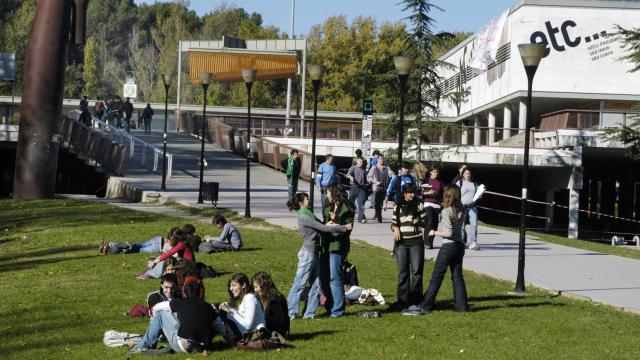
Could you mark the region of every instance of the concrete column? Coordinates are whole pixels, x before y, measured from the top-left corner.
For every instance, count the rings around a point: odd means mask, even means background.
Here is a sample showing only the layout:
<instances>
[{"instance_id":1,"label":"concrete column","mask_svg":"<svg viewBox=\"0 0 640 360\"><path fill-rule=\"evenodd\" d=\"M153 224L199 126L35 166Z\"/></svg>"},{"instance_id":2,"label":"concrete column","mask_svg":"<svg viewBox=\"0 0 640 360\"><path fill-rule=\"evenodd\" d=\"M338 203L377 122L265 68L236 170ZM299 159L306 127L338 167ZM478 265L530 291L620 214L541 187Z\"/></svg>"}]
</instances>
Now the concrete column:
<instances>
[{"instance_id":1,"label":"concrete column","mask_svg":"<svg viewBox=\"0 0 640 360\"><path fill-rule=\"evenodd\" d=\"M523 133L525 129L526 125L526 120L527 106L525 102L520 100L519 105L519 113L518 126L519 130L518 133Z\"/></svg>"},{"instance_id":2,"label":"concrete column","mask_svg":"<svg viewBox=\"0 0 640 360\"><path fill-rule=\"evenodd\" d=\"M464 128L463 128L461 136L461 145L467 145L468 143L468 129ZM462 126L465 126L467 122L463 121L461 123Z\"/></svg>"},{"instance_id":3,"label":"concrete column","mask_svg":"<svg viewBox=\"0 0 640 360\"><path fill-rule=\"evenodd\" d=\"M478 146L479 145L480 145L481 136L481 132L479 128L480 124L480 120L479 117L477 117L473 119L474 129L473 128L474 136L474 145Z\"/></svg>"},{"instance_id":4,"label":"concrete column","mask_svg":"<svg viewBox=\"0 0 640 360\"><path fill-rule=\"evenodd\" d=\"M579 189L571 188L569 191L569 209L568 213L569 217L568 232L568 238L573 239L577 239L578 235L578 230L579 210Z\"/></svg>"},{"instance_id":5,"label":"concrete column","mask_svg":"<svg viewBox=\"0 0 640 360\"><path fill-rule=\"evenodd\" d=\"M511 122L511 110L508 104L504 106L503 111L503 140L511 137L511 132L510 128L512 127Z\"/></svg>"},{"instance_id":6,"label":"concrete column","mask_svg":"<svg viewBox=\"0 0 640 360\"><path fill-rule=\"evenodd\" d=\"M495 133L496 121L495 114L493 111L489 111L488 116L488 128L489 126L488 132L488 136L487 145L490 145L495 142Z\"/></svg>"}]
</instances>

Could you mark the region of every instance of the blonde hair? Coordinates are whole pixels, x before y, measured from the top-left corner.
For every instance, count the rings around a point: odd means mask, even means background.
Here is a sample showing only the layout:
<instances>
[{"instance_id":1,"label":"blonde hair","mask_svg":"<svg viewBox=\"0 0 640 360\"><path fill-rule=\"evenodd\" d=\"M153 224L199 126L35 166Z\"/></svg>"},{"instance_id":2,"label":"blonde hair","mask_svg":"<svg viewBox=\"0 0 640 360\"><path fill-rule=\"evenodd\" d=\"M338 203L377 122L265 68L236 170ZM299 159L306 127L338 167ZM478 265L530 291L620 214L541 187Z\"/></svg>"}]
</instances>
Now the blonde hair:
<instances>
[{"instance_id":1,"label":"blonde hair","mask_svg":"<svg viewBox=\"0 0 640 360\"><path fill-rule=\"evenodd\" d=\"M428 173L427 168L420 162L416 162L413 168L413 172L415 175L417 179L422 180L426 178Z\"/></svg>"}]
</instances>

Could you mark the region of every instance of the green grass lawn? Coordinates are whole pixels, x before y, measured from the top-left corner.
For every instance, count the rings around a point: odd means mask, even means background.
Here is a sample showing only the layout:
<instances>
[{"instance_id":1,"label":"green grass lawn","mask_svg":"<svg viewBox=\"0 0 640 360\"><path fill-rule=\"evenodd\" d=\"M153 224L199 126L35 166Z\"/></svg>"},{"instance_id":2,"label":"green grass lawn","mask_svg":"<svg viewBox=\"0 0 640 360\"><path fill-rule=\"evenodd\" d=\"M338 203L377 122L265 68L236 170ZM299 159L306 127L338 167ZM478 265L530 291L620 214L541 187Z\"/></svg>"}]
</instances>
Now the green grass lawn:
<instances>
[{"instance_id":1,"label":"green grass lawn","mask_svg":"<svg viewBox=\"0 0 640 360\"><path fill-rule=\"evenodd\" d=\"M184 220L87 202L64 200L18 202L6 200L0 202L0 285L2 297L0 304L0 358L20 359L123 359L128 357L124 348L107 348L102 343L103 332L110 329L143 333L148 323L148 318L130 318L122 314L135 303L144 303L148 292L158 288L157 281L138 281L133 278L142 271L147 256L143 254L101 256L95 251L100 240L143 241L155 235L163 234L172 226L184 224ZM373 308L348 307L348 316L340 319L294 320L289 348L265 353L249 353L226 349L208 355L217 358L282 358L289 359L337 357L341 358L490 359L610 359L639 359L637 333L640 328L640 316L619 311L610 307L552 295L529 287L531 295L523 298L507 296L514 284L467 272L465 276L473 312L462 314L451 311L451 285L447 277L438 299L439 310L419 318L387 313L380 319L364 319L353 316L356 312ZM247 250L236 253L197 254L198 259L229 275L205 280L207 301L217 304L227 299L226 283L230 274L241 271L250 274L262 270L270 272L282 292L286 295L294 275L301 240L296 231L241 228ZM384 250L356 242L349 259L357 265L362 286L379 288L389 302L395 300L396 264ZM213 233L212 225L195 224L200 232ZM197 359L204 356L181 354L166 358ZM425 278L429 278L433 263L428 261L425 268ZM142 354L130 358L146 358Z\"/></svg>"}]
</instances>

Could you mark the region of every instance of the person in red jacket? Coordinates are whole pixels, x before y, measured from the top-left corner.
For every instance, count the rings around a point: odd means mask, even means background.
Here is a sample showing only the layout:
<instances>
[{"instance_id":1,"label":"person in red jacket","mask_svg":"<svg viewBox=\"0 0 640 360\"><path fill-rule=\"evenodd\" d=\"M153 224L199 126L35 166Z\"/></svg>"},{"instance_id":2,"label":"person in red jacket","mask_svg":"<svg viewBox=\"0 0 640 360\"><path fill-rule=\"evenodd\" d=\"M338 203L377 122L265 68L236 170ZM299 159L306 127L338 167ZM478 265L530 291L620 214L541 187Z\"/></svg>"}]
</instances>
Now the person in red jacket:
<instances>
[{"instance_id":1,"label":"person in red jacket","mask_svg":"<svg viewBox=\"0 0 640 360\"><path fill-rule=\"evenodd\" d=\"M142 274L136 277L139 280L146 280L152 278L159 278L163 272L164 261L173 256L174 257L181 259L189 260L195 262L195 255L190 241L191 237L182 230L178 230L173 238L171 244L173 247L154 259L148 261L147 265L148 269Z\"/></svg>"}]
</instances>

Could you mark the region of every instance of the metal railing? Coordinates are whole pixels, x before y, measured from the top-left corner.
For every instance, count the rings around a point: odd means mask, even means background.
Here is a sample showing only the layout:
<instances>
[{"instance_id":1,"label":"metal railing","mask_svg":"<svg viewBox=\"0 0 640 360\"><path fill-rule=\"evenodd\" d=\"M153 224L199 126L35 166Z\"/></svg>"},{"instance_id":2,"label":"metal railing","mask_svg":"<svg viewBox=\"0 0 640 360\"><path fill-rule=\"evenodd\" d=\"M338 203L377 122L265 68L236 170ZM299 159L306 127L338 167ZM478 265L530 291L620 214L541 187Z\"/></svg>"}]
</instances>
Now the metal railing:
<instances>
[{"instance_id":1,"label":"metal railing","mask_svg":"<svg viewBox=\"0 0 640 360\"><path fill-rule=\"evenodd\" d=\"M135 136L121 129L119 129L96 117L92 117L93 127L98 128L105 132L109 133L113 138L118 139L121 144L128 144L127 158L136 161L145 168L154 172L161 171L162 149L142 140ZM170 178L172 174L173 155L167 152L167 178Z\"/></svg>"}]
</instances>

